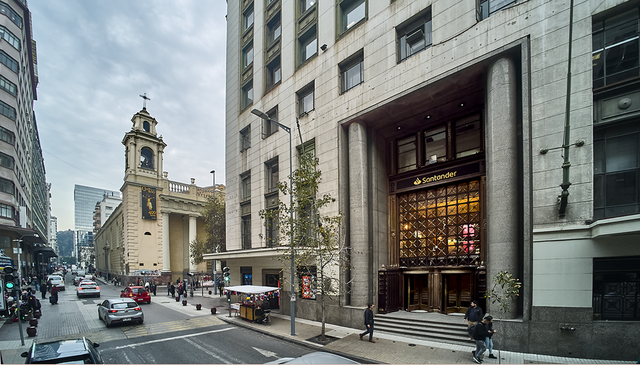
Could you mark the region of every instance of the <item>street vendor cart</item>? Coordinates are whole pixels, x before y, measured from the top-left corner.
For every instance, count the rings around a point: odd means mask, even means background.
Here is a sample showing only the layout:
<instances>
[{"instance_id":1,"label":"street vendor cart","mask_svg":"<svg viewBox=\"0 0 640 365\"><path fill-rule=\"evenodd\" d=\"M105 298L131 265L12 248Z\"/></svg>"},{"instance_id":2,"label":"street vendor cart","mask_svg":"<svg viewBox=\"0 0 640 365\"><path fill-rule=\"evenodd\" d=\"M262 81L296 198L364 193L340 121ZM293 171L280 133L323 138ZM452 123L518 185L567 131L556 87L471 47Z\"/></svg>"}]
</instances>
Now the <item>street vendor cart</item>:
<instances>
[{"instance_id":1,"label":"street vendor cart","mask_svg":"<svg viewBox=\"0 0 640 365\"><path fill-rule=\"evenodd\" d=\"M234 295L237 296L240 317L250 321L256 320L256 315L255 313L256 309L261 302L268 300L272 300L275 298L279 298L279 288L277 287L246 285L239 286L229 286L224 289L224 294Z\"/></svg>"}]
</instances>

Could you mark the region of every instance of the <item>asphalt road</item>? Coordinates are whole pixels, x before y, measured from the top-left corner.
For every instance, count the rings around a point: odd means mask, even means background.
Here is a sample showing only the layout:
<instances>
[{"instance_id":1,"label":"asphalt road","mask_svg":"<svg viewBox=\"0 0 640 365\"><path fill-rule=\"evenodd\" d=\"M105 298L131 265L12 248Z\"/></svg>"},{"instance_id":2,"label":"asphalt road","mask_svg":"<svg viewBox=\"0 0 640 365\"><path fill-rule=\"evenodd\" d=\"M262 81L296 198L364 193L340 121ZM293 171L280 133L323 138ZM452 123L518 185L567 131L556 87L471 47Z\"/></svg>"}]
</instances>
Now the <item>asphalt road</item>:
<instances>
[{"instance_id":1,"label":"asphalt road","mask_svg":"<svg viewBox=\"0 0 640 365\"><path fill-rule=\"evenodd\" d=\"M139 364L148 364L187 363L191 364L232 363L250 363L259 364L275 360L282 357L298 357L313 351L312 349L232 325L219 320L204 311L195 317L192 310L188 312L176 310L175 301L164 293L152 298L151 303L141 305L146 318L142 325L129 323L107 328L102 321L97 321L98 332L90 336L93 341L100 344L98 349L105 363L124 364L132 363ZM97 304L107 298L119 296L122 287L101 286L101 298L76 298L72 275L67 278L67 295L77 301L80 306L86 308L88 315L83 316L83 320L96 321L98 317L97 312Z\"/></svg>"}]
</instances>

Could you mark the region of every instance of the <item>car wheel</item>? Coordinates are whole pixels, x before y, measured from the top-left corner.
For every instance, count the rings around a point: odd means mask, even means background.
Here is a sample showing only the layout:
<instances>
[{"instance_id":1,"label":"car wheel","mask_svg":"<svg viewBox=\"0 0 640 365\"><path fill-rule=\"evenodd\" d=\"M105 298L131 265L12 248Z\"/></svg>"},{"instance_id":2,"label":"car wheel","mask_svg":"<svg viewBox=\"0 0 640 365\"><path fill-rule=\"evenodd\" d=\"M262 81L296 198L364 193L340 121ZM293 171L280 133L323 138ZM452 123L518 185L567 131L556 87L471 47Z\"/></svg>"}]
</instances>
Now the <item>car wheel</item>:
<instances>
[{"instance_id":1,"label":"car wheel","mask_svg":"<svg viewBox=\"0 0 640 365\"><path fill-rule=\"evenodd\" d=\"M105 324L107 328L111 327L111 324L106 318L105 316Z\"/></svg>"},{"instance_id":2,"label":"car wheel","mask_svg":"<svg viewBox=\"0 0 640 365\"><path fill-rule=\"evenodd\" d=\"M139 323L141 326L143 324L144 320L140 320Z\"/></svg>"}]
</instances>

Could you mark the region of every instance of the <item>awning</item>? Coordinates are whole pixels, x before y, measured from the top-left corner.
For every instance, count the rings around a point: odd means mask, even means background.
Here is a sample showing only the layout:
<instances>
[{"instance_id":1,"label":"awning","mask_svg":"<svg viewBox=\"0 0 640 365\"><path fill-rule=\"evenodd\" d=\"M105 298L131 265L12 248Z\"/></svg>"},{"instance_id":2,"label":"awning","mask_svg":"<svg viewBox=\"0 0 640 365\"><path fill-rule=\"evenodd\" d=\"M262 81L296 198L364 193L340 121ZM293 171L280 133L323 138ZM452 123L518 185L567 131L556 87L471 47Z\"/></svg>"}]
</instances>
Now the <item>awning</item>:
<instances>
[{"instance_id":1,"label":"awning","mask_svg":"<svg viewBox=\"0 0 640 365\"><path fill-rule=\"evenodd\" d=\"M224 288L225 292L233 292L247 294L259 294L263 293L279 291L278 287L263 286L245 285L239 286L231 286Z\"/></svg>"},{"instance_id":2,"label":"awning","mask_svg":"<svg viewBox=\"0 0 640 365\"><path fill-rule=\"evenodd\" d=\"M45 247L34 247L34 254L44 254L42 255L48 258L49 257L58 257L58 256L52 248L44 246Z\"/></svg>"}]
</instances>

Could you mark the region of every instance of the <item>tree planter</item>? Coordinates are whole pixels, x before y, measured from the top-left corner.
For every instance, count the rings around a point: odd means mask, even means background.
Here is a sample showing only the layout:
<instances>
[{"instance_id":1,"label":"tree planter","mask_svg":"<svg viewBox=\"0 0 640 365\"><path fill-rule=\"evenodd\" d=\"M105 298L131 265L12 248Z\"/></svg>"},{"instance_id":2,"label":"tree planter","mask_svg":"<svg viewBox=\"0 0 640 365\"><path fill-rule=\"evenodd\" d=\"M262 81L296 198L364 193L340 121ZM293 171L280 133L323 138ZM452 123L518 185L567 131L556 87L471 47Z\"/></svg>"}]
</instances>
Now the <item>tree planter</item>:
<instances>
[{"instance_id":1,"label":"tree planter","mask_svg":"<svg viewBox=\"0 0 640 365\"><path fill-rule=\"evenodd\" d=\"M26 329L28 330L26 330L29 337L35 337L37 333L37 331L36 327L31 326Z\"/></svg>"},{"instance_id":2,"label":"tree planter","mask_svg":"<svg viewBox=\"0 0 640 365\"><path fill-rule=\"evenodd\" d=\"M179 297L175 297L175 301L178 302L180 301L180 298Z\"/></svg>"},{"instance_id":3,"label":"tree planter","mask_svg":"<svg viewBox=\"0 0 640 365\"><path fill-rule=\"evenodd\" d=\"M186 299L182 301L182 305L185 306L187 305L187 300Z\"/></svg>"},{"instance_id":4,"label":"tree planter","mask_svg":"<svg viewBox=\"0 0 640 365\"><path fill-rule=\"evenodd\" d=\"M42 315L40 310L36 310L35 309L34 314L33 316L37 319L39 319Z\"/></svg>"},{"instance_id":5,"label":"tree planter","mask_svg":"<svg viewBox=\"0 0 640 365\"><path fill-rule=\"evenodd\" d=\"M211 289L210 291L209 289L208 294L211 295L212 293Z\"/></svg>"},{"instance_id":6,"label":"tree planter","mask_svg":"<svg viewBox=\"0 0 640 365\"><path fill-rule=\"evenodd\" d=\"M216 314L217 310L214 306L212 309L211 307L211 312L212 316L214 314Z\"/></svg>"},{"instance_id":7,"label":"tree planter","mask_svg":"<svg viewBox=\"0 0 640 365\"><path fill-rule=\"evenodd\" d=\"M31 318L29 322L30 326L37 327L38 325L38 320L35 318Z\"/></svg>"},{"instance_id":8,"label":"tree planter","mask_svg":"<svg viewBox=\"0 0 640 365\"><path fill-rule=\"evenodd\" d=\"M196 304L196 308L197 310L201 310L202 306L201 304Z\"/></svg>"}]
</instances>

